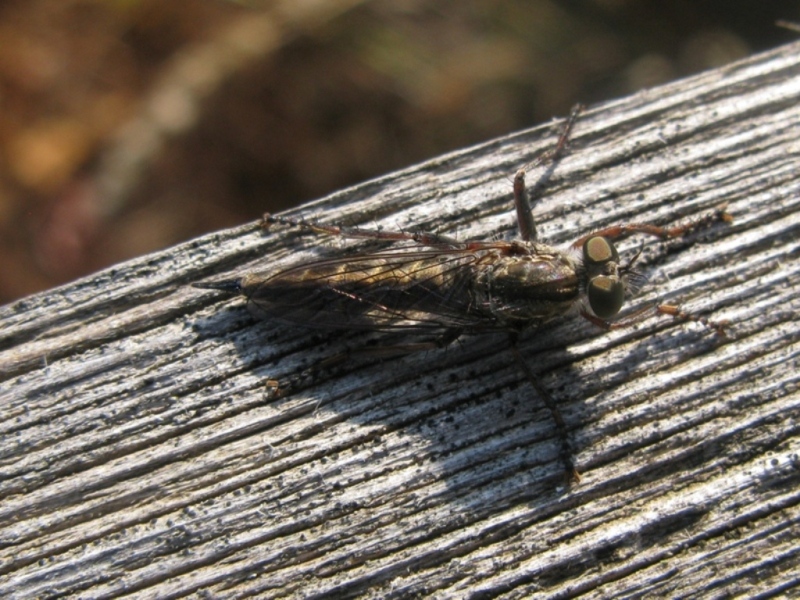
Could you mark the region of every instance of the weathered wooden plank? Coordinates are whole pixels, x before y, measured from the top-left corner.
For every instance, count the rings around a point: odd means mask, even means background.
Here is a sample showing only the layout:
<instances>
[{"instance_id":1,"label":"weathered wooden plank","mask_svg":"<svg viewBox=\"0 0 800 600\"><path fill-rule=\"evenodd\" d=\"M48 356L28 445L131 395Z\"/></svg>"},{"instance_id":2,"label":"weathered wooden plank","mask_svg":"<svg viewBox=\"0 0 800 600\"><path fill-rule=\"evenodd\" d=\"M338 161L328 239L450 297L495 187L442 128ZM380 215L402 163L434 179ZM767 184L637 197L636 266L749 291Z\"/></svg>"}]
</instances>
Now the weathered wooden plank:
<instances>
[{"instance_id":1,"label":"weathered wooden plank","mask_svg":"<svg viewBox=\"0 0 800 600\"><path fill-rule=\"evenodd\" d=\"M521 347L566 416L584 480L578 486L564 487L555 429L498 338L469 339L448 349L386 362L356 361L306 380L286 398L270 398L267 379L289 380L307 366L375 336L311 332L251 319L240 301L189 288L189 282L261 268L280 268L338 248L342 243L281 230L262 233L252 224L205 237L0 309L0 390L2 473L0 492L0 593L3 597L214 596L378 596L627 597L797 594L800 497L798 410L800 191L800 45L794 44L731 66L587 110L575 128L570 152L551 172L536 212L544 240L565 244L593 228L631 220L667 221L692 218L726 201L735 223L714 228L690 243L648 244L644 260L650 280L632 306L657 298L682 301L687 309L733 322L728 340L720 340L699 326L655 318L631 329L602 334L580 318L564 320L524 339ZM554 142L558 125L548 125L452 154L331 196L293 212L333 222L397 228L421 227L467 238L507 232L513 224L510 176Z\"/></svg>"}]
</instances>

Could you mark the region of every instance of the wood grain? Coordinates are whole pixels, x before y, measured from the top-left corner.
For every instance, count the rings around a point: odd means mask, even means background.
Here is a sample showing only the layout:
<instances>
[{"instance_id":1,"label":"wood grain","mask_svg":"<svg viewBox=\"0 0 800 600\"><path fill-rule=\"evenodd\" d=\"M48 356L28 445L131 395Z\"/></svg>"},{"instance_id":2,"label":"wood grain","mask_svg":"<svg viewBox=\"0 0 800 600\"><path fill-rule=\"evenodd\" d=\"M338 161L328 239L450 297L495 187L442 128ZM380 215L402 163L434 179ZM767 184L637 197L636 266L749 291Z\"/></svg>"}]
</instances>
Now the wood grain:
<instances>
[{"instance_id":1,"label":"wood grain","mask_svg":"<svg viewBox=\"0 0 800 600\"><path fill-rule=\"evenodd\" d=\"M681 302L685 309L733 323L725 341L699 326L656 317L630 329L604 333L577 316L524 336L521 349L561 407L571 433L582 484L565 487L553 423L498 337L468 338L444 350L383 362L366 358L300 379L285 397L271 397L268 381L293 381L308 367L347 348L364 347L380 336L309 331L251 319L242 301L188 287L191 282L271 269L360 247L358 243L248 225L216 233L0 308L0 452L0 595L4 597L285 597L651 597L796 596L800 585L800 396L798 385L800 261L800 45L793 44L714 71L586 110L576 125L569 152L556 166L529 173L539 199L535 212L543 240L564 245L593 229L628 221L669 223L697 217L725 202L735 220L680 242L647 242L642 260L650 282L630 302L632 308L656 299ZM468 239L513 233L511 176L556 141L558 121L442 157L335 194L291 212L295 215L366 227L428 229ZM630 256L644 240L633 237L622 249Z\"/></svg>"}]
</instances>

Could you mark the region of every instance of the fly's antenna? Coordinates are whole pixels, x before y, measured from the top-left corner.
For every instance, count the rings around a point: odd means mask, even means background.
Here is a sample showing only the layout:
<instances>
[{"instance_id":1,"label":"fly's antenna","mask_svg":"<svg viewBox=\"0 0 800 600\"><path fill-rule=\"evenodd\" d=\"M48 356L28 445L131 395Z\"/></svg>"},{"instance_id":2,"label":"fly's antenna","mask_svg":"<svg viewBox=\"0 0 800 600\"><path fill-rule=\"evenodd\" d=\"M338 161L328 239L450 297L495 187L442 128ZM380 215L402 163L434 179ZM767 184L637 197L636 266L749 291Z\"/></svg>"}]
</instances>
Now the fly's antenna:
<instances>
[{"instance_id":1,"label":"fly's antenna","mask_svg":"<svg viewBox=\"0 0 800 600\"><path fill-rule=\"evenodd\" d=\"M644 242L639 247L635 255L625 264L621 266L619 270L621 274L635 273L633 266L640 257L643 251L644 247Z\"/></svg>"}]
</instances>

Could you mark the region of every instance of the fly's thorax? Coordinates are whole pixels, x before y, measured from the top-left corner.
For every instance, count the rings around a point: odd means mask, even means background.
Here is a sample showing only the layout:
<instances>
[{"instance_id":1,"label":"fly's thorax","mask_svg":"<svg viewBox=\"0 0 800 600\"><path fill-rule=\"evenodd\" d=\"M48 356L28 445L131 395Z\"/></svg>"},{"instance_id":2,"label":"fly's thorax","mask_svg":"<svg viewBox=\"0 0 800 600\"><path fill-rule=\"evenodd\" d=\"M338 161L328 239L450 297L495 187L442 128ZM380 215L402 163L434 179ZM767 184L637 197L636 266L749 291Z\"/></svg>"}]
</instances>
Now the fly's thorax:
<instances>
[{"instance_id":1,"label":"fly's thorax","mask_svg":"<svg viewBox=\"0 0 800 600\"><path fill-rule=\"evenodd\" d=\"M477 305L499 322L511 326L522 326L546 321L565 313L580 299L581 291L579 272L579 262L570 253L544 244L520 242L514 246L518 253L497 253L482 260L476 279L475 288Z\"/></svg>"}]
</instances>

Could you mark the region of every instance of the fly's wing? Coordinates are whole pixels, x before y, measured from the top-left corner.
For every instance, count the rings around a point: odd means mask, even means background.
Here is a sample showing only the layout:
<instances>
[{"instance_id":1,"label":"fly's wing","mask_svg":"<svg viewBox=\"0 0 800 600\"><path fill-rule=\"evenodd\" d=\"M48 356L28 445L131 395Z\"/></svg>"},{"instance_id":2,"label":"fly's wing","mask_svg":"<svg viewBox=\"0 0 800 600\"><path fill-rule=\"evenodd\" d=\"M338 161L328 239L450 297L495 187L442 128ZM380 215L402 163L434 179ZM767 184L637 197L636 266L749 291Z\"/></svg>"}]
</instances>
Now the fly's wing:
<instances>
[{"instance_id":1,"label":"fly's wing","mask_svg":"<svg viewBox=\"0 0 800 600\"><path fill-rule=\"evenodd\" d=\"M430 331L452 328L466 330L499 329L490 316L475 307L471 289L481 257L473 251L465 249L423 250L411 248L364 255L312 262L268 276L258 274L245 276L241 283L242 292L248 297L251 311L261 318L275 318L309 327L372 330L407 330Z\"/></svg>"}]
</instances>

